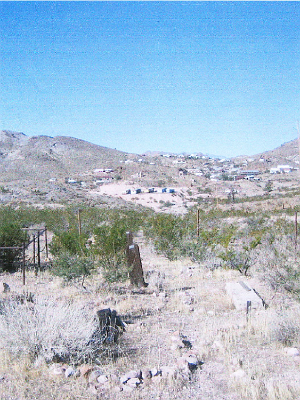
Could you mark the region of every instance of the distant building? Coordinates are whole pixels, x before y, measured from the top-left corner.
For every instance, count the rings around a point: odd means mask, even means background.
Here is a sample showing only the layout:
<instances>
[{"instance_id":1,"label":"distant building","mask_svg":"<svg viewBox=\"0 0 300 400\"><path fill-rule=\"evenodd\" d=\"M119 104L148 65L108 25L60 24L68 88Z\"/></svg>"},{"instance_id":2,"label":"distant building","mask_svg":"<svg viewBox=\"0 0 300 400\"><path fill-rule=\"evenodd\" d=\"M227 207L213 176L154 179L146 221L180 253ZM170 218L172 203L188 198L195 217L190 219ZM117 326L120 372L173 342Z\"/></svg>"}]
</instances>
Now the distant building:
<instances>
[{"instance_id":1,"label":"distant building","mask_svg":"<svg viewBox=\"0 0 300 400\"><path fill-rule=\"evenodd\" d=\"M245 171L240 171L240 175L245 176L243 177L248 176L252 176L259 175L260 173L260 171L256 170L243 170Z\"/></svg>"},{"instance_id":2,"label":"distant building","mask_svg":"<svg viewBox=\"0 0 300 400\"><path fill-rule=\"evenodd\" d=\"M293 167L292 167L288 165L278 165L277 167L280 171L280 173L288 173L292 171Z\"/></svg>"},{"instance_id":3,"label":"distant building","mask_svg":"<svg viewBox=\"0 0 300 400\"><path fill-rule=\"evenodd\" d=\"M293 169L294 168L288 165L277 165L277 167L270 168L270 172L271 174L282 173L290 173Z\"/></svg>"},{"instance_id":4,"label":"distant building","mask_svg":"<svg viewBox=\"0 0 300 400\"><path fill-rule=\"evenodd\" d=\"M276 167L270 168L270 171L268 171L272 174L275 174L280 173L280 170Z\"/></svg>"}]
</instances>

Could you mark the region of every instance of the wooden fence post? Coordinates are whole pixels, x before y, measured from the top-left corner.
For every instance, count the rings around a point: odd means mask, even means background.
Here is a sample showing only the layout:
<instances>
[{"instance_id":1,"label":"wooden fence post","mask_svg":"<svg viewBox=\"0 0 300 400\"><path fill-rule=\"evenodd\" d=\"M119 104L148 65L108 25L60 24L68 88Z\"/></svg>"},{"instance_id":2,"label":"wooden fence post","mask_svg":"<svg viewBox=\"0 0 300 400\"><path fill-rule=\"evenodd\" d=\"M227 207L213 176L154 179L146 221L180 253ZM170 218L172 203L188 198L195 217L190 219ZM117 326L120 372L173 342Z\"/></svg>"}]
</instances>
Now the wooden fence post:
<instances>
[{"instance_id":1,"label":"wooden fence post","mask_svg":"<svg viewBox=\"0 0 300 400\"><path fill-rule=\"evenodd\" d=\"M33 267L34 265L35 276L37 276L37 272L39 271L37 271L36 258L36 237L34 233L33 236Z\"/></svg>"},{"instance_id":2,"label":"wooden fence post","mask_svg":"<svg viewBox=\"0 0 300 400\"><path fill-rule=\"evenodd\" d=\"M197 209L197 236L199 239L200 233L200 209Z\"/></svg>"},{"instance_id":3,"label":"wooden fence post","mask_svg":"<svg viewBox=\"0 0 300 400\"><path fill-rule=\"evenodd\" d=\"M22 277L23 285L25 285L25 243L23 243L23 249L22 247L23 254L22 269Z\"/></svg>"},{"instance_id":4,"label":"wooden fence post","mask_svg":"<svg viewBox=\"0 0 300 400\"><path fill-rule=\"evenodd\" d=\"M37 246L38 246L37 252L38 262L38 267L37 267L40 272L41 266L40 250L40 231L38 230Z\"/></svg>"},{"instance_id":5,"label":"wooden fence post","mask_svg":"<svg viewBox=\"0 0 300 400\"><path fill-rule=\"evenodd\" d=\"M78 209L78 231L80 236L82 232L81 218L81 214L82 210L80 209Z\"/></svg>"},{"instance_id":6,"label":"wooden fence post","mask_svg":"<svg viewBox=\"0 0 300 400\"><path fill-rule=\"evenodd\" d=\"M297 211L295 211L295 247L297 247L297 243L298 231L297 214Z\"/></svg>"},{"instance_id":7,"label":"wooden fence post","mask_svg":"<svg viewBox=\"0 0 300 400\"><path fill-rule=\"evenodd\" d=\"M48 237L47 232L47 228L45 225L45 242L46 258L48 259Z\"/></svg>"}]
</instances>

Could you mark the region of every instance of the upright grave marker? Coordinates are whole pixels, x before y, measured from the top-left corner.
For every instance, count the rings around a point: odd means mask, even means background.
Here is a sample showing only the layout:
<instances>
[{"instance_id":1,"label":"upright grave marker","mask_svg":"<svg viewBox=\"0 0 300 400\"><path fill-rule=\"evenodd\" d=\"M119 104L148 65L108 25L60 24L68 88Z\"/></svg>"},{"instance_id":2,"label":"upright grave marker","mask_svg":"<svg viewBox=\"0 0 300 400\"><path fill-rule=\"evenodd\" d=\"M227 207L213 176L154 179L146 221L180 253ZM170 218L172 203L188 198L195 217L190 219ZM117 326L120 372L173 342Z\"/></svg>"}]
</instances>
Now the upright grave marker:
<instances>
[{"instance_id":1,"label":"upright grave marker","mask_svg":"<svg viewBox=\"0 0 300 400\"><path fill-rule=\"evenodd\" d=\"M140 255L139 246L135 243L133 243L133 237L132 232L126 232L127 238L127 245L126 249L127 261L129 272L130 283L135 286L140 287L147 287L148 285L144 280L142 265Z\"/></svg>"}]
</instances>

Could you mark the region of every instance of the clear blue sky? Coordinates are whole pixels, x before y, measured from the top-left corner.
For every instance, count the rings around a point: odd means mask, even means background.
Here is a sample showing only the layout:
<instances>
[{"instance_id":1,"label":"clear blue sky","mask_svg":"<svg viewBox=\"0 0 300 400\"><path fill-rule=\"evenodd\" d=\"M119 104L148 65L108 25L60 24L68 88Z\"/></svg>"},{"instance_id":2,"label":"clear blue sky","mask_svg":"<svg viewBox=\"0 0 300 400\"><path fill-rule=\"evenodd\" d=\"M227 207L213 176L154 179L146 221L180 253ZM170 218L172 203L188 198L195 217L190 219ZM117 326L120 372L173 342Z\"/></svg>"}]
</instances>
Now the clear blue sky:
<instances>
[{"instance_id":1,"label":"clear blue sky","mask_svg":"<svg viewBox=\"0 0 300 400\"><path fill-rule=\"evenodd\" d=\"M296 124L300 117L300 2L51 2L11 2L1 1L0 6L0 129L20 131L27 135L72 136L105 146L129 152L142 153L148 150L162 150L170 152L199 152L229 156L245 154L249 155L274 148L297 137Z\"/></svg>"}]
</instances>

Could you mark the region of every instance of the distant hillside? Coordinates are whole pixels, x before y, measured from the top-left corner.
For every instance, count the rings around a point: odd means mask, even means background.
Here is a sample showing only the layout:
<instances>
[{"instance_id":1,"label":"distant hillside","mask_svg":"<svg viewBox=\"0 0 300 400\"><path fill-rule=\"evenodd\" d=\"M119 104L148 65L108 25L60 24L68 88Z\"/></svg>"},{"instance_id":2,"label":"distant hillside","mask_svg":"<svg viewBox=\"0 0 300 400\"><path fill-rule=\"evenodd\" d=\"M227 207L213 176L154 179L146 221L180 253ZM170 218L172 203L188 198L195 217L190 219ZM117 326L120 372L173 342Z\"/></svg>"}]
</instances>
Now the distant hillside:
<instances>
[{"instance_id":1,"label":"distant hillside","mask_svg":"<svg viewBox=\"0 0 300 400\"><path fill-rule=\"evenodd\" d=\"M237 175L244 170L258 170L263 174L268 174L271 167L275 167L279 164L288 164L295 168L299 168L299 160L298 141L294 140L272 150L252 156L242 156L231 159L218 159L206 156L200 157L188 155L163 157L161 152L144 155L129 154L74 138L61 136L56 137L42 136L28 137L23 133L4 130L0 132L0 204L62 204L80 202L95 204L105 204L110 207L130 204L129 197L122 198L116 188L113 196L109 194L108 186L113 183L127 185L124 189L136 187L141 188L184 187L197 188L196 196L202 191L215 190L217 183L219 187L219 193L223 193L227 187L225 176ZM260 193L261 188L258 184L251 182L242 182L248 189L243 189L245 193Z\"/></svg>"},{"instance_id":2,"label":"distant hillside","mask_svg":"<svg viewBox=\"0 0 300 400\"><path fill-rule=\"evenodd\" d=\"M261 153L255 156L257 158L262 157L266 159L268 159L273 163L293 163L298 161L299 163L299 144L298 139L294 139L294 140L287 142L276 148L272 150Z\"/></svg>"},{"instance_id":3,"label":"distant hillside","mask_svg":"<svg viewBox=\"0 0 300 400\"><path fill-rule=\"evenodd\" d=\"M2 181L4 176L6 180L11 180L25 178L45 178L55 176L61 177L81 173L98 168L111 168L119 165L120 160L126 160L126 154L122 152L90 143L86 141L73 138L60 136L56 137L42 136L29 137L20 132L0 131L0 165L2 173Z\"/></svg>"}]
</instances>

